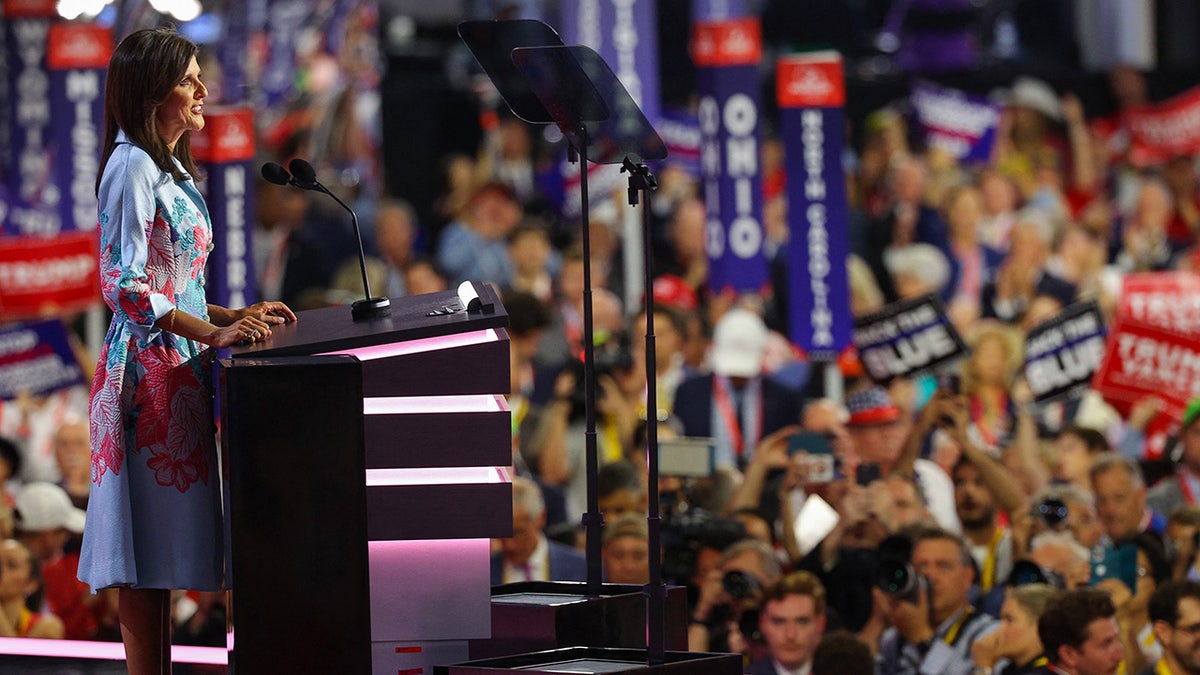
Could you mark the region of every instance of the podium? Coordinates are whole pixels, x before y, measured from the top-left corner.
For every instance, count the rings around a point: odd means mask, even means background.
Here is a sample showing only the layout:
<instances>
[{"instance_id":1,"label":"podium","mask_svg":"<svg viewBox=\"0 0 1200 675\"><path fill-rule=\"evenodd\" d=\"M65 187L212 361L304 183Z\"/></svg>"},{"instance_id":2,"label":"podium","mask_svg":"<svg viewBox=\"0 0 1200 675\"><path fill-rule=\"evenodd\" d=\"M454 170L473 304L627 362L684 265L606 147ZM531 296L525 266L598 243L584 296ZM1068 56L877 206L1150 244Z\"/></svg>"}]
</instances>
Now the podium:
<instances>
[{"instance_id":1,"label":"podium","mask_svg":"<svg viewBox=\"0 0 1200 675\"><path fill-rule=\"evenodd\" d=\"M235 348L219 366L218 406L230 531L233 634L230 640L229 669L238 675L281 672L354 673L431 672L432 664L466 660L469 640L490 637L489 538L512 536L511 488L505 467L511 464L510 416L504 395L511 386L507 316L493 288L475 283L480 310L468 312L456 291L393 299L391 316L353 322L346 306L298 313L298 321L277 327L268 341Z\"/></svg>"}]
</instances>

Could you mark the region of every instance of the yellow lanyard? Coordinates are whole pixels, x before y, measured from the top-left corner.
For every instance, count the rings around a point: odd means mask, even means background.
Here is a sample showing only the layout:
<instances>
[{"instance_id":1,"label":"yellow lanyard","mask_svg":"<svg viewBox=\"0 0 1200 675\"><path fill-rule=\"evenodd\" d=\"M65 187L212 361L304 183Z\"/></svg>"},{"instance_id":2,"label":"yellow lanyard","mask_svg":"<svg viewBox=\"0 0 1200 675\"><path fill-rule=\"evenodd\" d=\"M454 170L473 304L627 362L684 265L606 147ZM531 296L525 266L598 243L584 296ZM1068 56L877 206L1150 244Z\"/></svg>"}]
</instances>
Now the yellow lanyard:
<instances>
[{"instance_id":1,"label":"yellow lanyard","mask_svg":"<svg viewBox=\"0 0 1200 675\"><path fill-rule=\"evenodd\" d=\"M987 556L985 560L981 583L982 590L986 592L991 590L995 584L998 546L1004 535L1004 528L996 527L991 542L990 542Z\"/></svg>"},{"instance_id":2,"label":"yellow lanyard","mask_svg":"<svg viewBox=\"0 0 1200 675\"><path fill-rule=\"evenodd\" d=\"M1167 665L1165 658L1161 658L1158 662L1155 667L1154 671L1155 675L1172 675L1171 671Z\"/></svg>"},{"instance_id":3,"label":"yellow lanyard","mask_svg":"<svg viewBox=\"0 0 1200 675\"><path fill-rule=\"evenodd\" d=\"M972 614L973 609L968 606L963 613L954 623L949 629L943 639L946 644L953 646L954 642L967 619Z\"/></svg>"},{"instance_id":4,"label":"yellow lanyard","mask_svg":"<svg viewBox=\"0 0 1200 675\"><path fill-rule=\"evenodd\" d=\"M623 458L623 449L621 441L619 428L616 423L609 421L602 421L598 430L600 435L601 445L602 463L605 464L614 462Z\"/></svg>"}]
</instances>

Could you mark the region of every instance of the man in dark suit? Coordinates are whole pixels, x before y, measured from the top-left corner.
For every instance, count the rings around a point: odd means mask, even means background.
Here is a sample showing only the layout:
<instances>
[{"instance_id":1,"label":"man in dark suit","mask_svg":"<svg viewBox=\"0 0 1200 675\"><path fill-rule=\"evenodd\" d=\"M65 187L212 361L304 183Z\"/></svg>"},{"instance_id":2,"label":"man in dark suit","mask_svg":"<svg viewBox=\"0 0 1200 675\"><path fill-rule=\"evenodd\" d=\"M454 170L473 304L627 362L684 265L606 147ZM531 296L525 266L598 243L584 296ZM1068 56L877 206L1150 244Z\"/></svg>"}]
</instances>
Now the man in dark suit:
<instances>
[{"instance_id":1,"label":"man in dark suit","mask_svg":"<svg viewBox=\"0 0 1200 675\"><path fill-rule=\"evenodd\" d=\"M515 476L512 482L513 504L513 536L501 540L501 551L491 556L491 583L495 585L524 581L586 581L586 564L584 556L573 548L548 540L543 532L546 521L544 501L537 483L525 478Z\"/></svg>"},{"instance_id":2,"label":"man in dark suit","mask_svg":"<svg viewBox=\"0 0 1200 675\"><path fill-rule=\"evenodd\" d=\"M802 399L797 392L761 375L769 331L760 316L748 310L737 308L728 311L715 326L711 356L712 373L694 377L683 382L676 391L673 411L681 422L686 436L713 438L717 466L742 467L748 462L758 442L765 436L785 426L799 422Z\"/></svg>"},{"instance_id":3,"label":"man in dark suit","mask_svg":"<svg viewBox=\"0 0 1200 675\"><path fill-rule=\"evenodd\" d=\"M770 655L750 664L744 671L748 675L782 675L807 674L811 672L813 654L824 633L825 627L825 589L815 575L803 570L785 576L765 590L759 620L759 629Z\"/></svg>"},{"instance_id":4,"label":"man in dark suit","mask_svg":"<svg viewBox=\"0 0 1200 675\"><path fill-rule=\"evenodd\" d=\"M893 247L902 248L915 243L925 243L936 247L943 255L949 265L949 276L939 295L947 302L957 287L961 271L958 261L951 248L947 225L937 210L928 204L924 199L929 171L924 161L918 158L908 158L898 163L889 173L888 186L889 205L885 213L870 222L862 239L862 249L857 251L870 268L886 298L890 301L900 299L884 261L884 252Z\"/></svg>"}]
</instances>

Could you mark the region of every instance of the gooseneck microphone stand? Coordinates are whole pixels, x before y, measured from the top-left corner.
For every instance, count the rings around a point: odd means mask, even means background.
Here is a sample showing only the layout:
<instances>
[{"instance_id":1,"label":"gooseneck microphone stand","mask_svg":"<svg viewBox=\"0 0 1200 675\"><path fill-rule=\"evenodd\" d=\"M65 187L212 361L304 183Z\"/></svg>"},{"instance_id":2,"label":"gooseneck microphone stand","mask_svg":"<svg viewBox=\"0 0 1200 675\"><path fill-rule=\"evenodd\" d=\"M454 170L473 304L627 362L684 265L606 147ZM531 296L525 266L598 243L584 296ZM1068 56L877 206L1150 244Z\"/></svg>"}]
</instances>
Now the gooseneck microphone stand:
<instances>
[{"instance_id":1,"label":"gooseneck microphone stand","mask_svg":"<svg viewBox=\"0 0 1200 675\"><path fill-rule=\"evenodd\" d=\"M280 186L292 186L311 191L319 192L329 196L346 211L351 215L357 245L365 297L353 303L351 309L353 320L357 321L390 315L390 300L386 297L377 297L372 295L366 269L366 259L358 220L355 212L325 186L317 180L315 170L308 161L295 157L289 164L289 170L274 162L266 162L261 169L262 175L267 181Z\"/></svg>"},{"instance_id":2,"label":"gooseneck microphone stand","mask_svg":"<svg viewBox=\"0 0 1200 675\"><path fill-rule=\"evenodd\" d=\"M316 173L310 162L296 157L288 165L296 183L300 188L320 192L330 197L350 214L357 244L361 272L365 295L363 299L353 302L351 307L352 317L355 321L390 315L390 299L382 296L377 297L372 294L366 268L366 258L359 225L356 213L338 197L316 179Z\"/></svg>"}]
</instances>

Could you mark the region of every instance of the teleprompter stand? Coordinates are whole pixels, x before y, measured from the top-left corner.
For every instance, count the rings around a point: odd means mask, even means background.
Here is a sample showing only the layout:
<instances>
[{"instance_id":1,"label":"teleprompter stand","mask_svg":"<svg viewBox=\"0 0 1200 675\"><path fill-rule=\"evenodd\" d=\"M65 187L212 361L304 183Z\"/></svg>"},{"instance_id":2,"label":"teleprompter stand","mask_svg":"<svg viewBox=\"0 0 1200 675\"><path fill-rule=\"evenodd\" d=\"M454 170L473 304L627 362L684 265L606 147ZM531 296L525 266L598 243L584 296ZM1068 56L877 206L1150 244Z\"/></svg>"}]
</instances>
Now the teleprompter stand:
<instances>
[{"instance_id":1,"label":"teleprompter stand","mask_svg":"<svg viewBox=\"0 0 1200 675\"><path fill-rule=\"evenodd\" d=\"M595 51L583 46L563 46L554 31L538 21L465 22L459 32L515 114L529 123L558 125L580 165L582 237L584 264L584 366L587 511L583 519L587 543L587 579L584 585L566 583L514 584L493 588L493 618L501 606L507 611L520 602L504 602L505 597L521 596L536 613L558 604L569 608L582 589L593 619L620 596L603 596L606 591L622 588L602 585L600 558L602 516L598 509L594 363L589 228L588 163L627 165L631 193L652 190L653 178L640 162L665 159L666 146L608 66ZM553 635L555 648L439 667L434 671L443 675L471 675L500 672L649 673L733 674L742 672L740 656L666 651L667 641L673 649L686 649L686 625L675 624L668 632L666 616L677 617L682 593L669 593L662 582L658 557L660 526L657 493L657 458L652 313L648 313L647 343L648 419L650 423L651 511L649 518L651 578L643 590L645 650L636 634L626 644L598 644L584 636L574 643L562 630ZM505 627L494 620L491 647L495 647ZM646 265L648 297L652 272Z\"/></svg>"}]
</instances>

